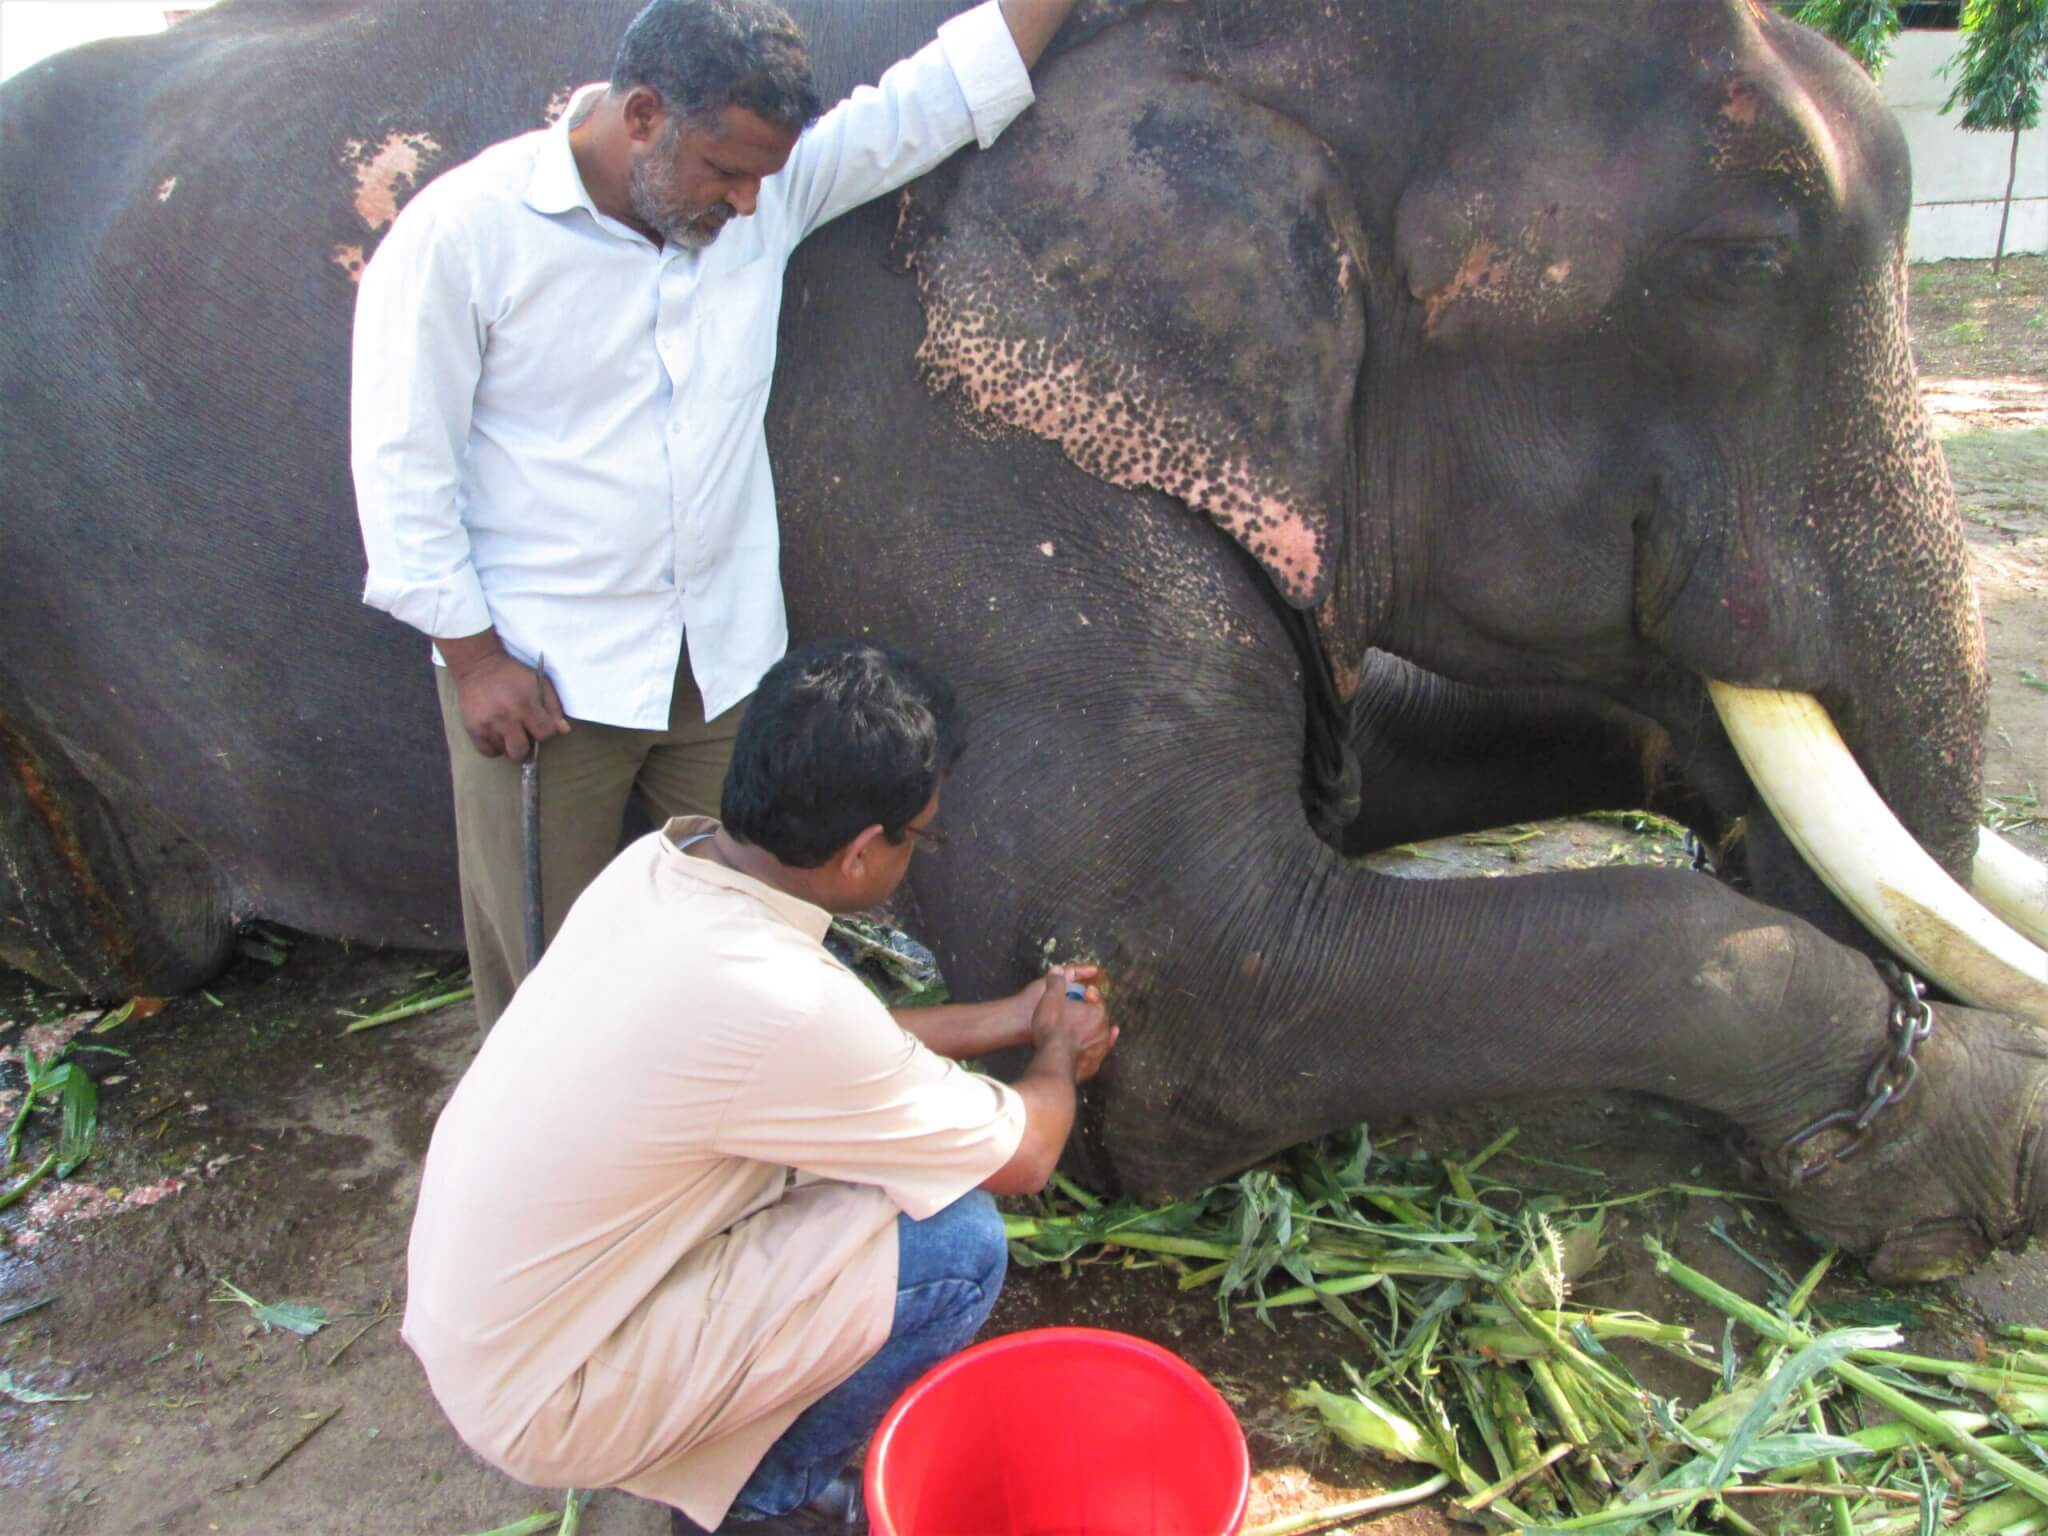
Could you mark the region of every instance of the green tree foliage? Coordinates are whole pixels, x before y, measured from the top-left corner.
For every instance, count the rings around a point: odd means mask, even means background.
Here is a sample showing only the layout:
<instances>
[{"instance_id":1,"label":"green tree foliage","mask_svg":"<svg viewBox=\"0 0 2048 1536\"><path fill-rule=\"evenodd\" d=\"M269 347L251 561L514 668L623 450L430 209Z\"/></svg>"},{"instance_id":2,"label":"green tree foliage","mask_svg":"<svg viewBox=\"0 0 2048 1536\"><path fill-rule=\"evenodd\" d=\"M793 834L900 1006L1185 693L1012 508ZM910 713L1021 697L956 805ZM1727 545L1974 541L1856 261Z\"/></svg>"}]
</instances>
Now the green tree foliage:
<instances>
[{"instance_id":1,"label":"green tree foliage","mask_svg":"<svg viewBox=\"0 0 2048 1536\"><path fill-rule=\"evenodd\" d=\"M1901 30L1898 0L1802 0L1789 10L1793 19L1830 37L1850 53L1873 79L1878 78L1889 59L1891 39ZM2017 0L2022 4L2036 4L2039 0Z\"/></svg>"},{"instance_id":2,"label":"green tree foliage","mask_svg":"<svg viewBox=\"0 0 2048 1536\"><path fill-rule=\"evenodd\" d=\"M1966 0L1961 19L1962 47L1944 70L1955 82L1942 110L1946 114L1963 105L1962 127L1969 131L2008 132L2012 135L2007 184L1993 264L1994 277L1999 273L2009 219L2020 132L2039 127L2043 79L2048 77L2048 0Z\"/></svg>"},{"instance_id":3,"label":"green tree foliage","mask_svg":"<svg viewBox=\"0 0 2048 1536\"><path fill-rule=\"evenodd\" d=\"M1942 109L1945 114L1963 105L1962 128L1973 131L2014 132L2039 127L2043 81L2048 78L2048 0L1966 0L1961 22L1962 47L1946 70L1955 83Z\"/></svg>"}]
</instances>

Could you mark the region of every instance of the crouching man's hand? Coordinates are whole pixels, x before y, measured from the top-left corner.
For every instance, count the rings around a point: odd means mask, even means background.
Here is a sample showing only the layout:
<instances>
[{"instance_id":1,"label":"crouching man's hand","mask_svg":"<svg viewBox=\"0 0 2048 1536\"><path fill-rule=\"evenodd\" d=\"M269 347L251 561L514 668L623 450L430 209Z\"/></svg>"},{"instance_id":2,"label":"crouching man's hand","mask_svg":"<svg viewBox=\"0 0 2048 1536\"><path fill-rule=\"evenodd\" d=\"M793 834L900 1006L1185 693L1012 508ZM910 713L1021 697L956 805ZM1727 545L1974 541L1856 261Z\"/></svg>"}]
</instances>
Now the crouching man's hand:
<instances>
[{"instance_id":1,"label":"crouching man's hand","mask_svg":"<svg viewBox=\"0 0 2048 1536\"><path fill-rule=\"evenodd\" d=\"M1036 1052L1057 1046L1072 1052L1074 1083L1086 1082L1098 1072L1118 1034L1110 1022L1101 987L1105 979L1098 965L1086 964L1051 969L1041 981L1042 990L1034 1006L1031 1019L1031 1044Z\"/></svg>"},{"instance_id":2,"label":"crouching man's hand","mask_svg":"<svg viewBox=\"0 0 2048 1536\"><path fill-rule=\"evenodd\" d=\"M1119 1036L1101 996L1104 977L1097 966L1056 967L1044 978L1031 1015L1032 1060L1012 1086L1026 1105L1026 1127L1016 1153L983 1187L997 1194L1036 1193L1049 1181L1072 1129L1076 1106L1075 1087L1095 1076Z\"/></svg>"}]
</instances>

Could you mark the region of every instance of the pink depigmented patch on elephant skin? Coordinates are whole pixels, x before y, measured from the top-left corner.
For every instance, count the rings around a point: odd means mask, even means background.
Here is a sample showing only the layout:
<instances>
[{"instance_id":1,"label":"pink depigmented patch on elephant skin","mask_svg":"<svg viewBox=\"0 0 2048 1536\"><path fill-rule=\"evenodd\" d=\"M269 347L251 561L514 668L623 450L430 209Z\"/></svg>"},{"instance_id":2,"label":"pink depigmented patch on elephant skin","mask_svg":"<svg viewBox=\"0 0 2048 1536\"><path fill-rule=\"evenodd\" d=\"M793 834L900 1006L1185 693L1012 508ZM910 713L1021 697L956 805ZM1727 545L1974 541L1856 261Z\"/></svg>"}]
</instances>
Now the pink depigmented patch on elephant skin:
<instances>
[{"instance_id":1,"label":"pink depigmented patch on elephant skin","mask_svg":"<svg viewBox=\"0 0 2048 1536\"><path fill-rule=\"evenodd\" d=\"M336 244L331 257L332 262L346 274L352 283L359 283L366 261L365 253L361 244Z\"/></svg>"},{"instance_id":2,"label":"pink depigmented patch on elephant skin","mask_svg":"<svg viewBox=\"0 0 2048 1536\"><path fill-rule=\"evenodd\" d=\"M409 191L418 185L422 168L441 147L426 131L414 132L393 132L372 150L360 140L348 140L343 147L343 164L352 167L357 187L353 206L360 220L372 231L381 229L396 217L401 191Z\"/></svg>"},{"instance_id":3,"label":"pink depigmented patch on elephant skin","mask_svg":"<svg viewBox=\"0 0 2048 1536\"><path fill-rule=\"evenodd\" d=\"M568 108L575 94L576 86L566 85L556 90L548 99L543 108L542 121L544 126L553 126Z\"/></svg>"},{"instance_id":4,"label":"pink depigmented patch on elephant skin","mask_svg":"<svg viewBox=\"0 0 2048 1536\"><path fill-rule=\"evenodd\" d=\"M1323 577L1325 533L1297 506L1293 491L1257 469L1247 456L1219 445L1202 424L1161 404L1135 367L1114 361L1098 364L1060 355L1057 344L1043 337L1002 337L975 308L944 303L926 286L927 333L917 358L934 388L958 385L976 411L1058 444L1076 465L1112 485L1163 490L1204 512L1259 560L1287 596L1297 602L1313 601Z\"/></svg>"}]
</instances>

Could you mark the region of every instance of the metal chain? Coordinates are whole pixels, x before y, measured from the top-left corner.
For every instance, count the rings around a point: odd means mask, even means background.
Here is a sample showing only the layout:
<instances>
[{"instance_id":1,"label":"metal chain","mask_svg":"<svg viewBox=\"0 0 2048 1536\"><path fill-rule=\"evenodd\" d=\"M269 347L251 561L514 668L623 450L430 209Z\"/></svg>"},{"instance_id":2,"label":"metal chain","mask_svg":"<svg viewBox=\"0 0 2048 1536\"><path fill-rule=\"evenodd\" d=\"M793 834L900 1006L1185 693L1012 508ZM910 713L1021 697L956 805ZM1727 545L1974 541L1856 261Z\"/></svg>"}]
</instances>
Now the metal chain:
<instances>
[{"instance_id":1,"label":"metal chain","mask_svg":"<svg viewBox=\"0 0 2048 1536\"><path fill-rule=\"evenodd\" d=\"M1877 1116L1909 1095L1921 1072L1916 1052L1933 1032L1934 1016L1920 980L1887 959L1878 966L1893 994L1888 1025L1889 1047L1874 1063L1864 1082L1865 1099L1860 1108L1837 1110L1817 1120L1789 1137L1778 1151L1783 1160L1823 1132L1840 1126L1849 1128L1848 1141L1825 1158L1793 1167L1787 1181L1795 1187L1856 1155Z\"/></svg>"}]
</instances>

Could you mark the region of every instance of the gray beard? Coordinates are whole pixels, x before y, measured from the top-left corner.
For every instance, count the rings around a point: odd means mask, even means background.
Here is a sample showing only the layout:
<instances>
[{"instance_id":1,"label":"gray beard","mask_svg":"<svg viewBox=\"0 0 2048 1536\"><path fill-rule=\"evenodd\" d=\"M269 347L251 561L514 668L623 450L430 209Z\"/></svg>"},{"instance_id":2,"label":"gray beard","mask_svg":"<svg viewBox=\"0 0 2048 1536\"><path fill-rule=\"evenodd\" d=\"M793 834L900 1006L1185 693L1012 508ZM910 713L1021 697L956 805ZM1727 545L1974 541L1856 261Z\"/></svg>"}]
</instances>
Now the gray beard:
<instances>
[{"instance_id":1,"label":"gray beard","mask_svg":"<svg viewBox=\"0 0 2048 1536\"><path fill-rule=\"evenodd\" d=\"M637 216L668 243L687 249L702 249L716 240L717 232L707 234L692 227L696 220L728 206L722 201L692 210L679 210L674 206L671 168L662 148L634 162L629 170L628 183L629 199Z\"/></svg>"}]
</instances>

